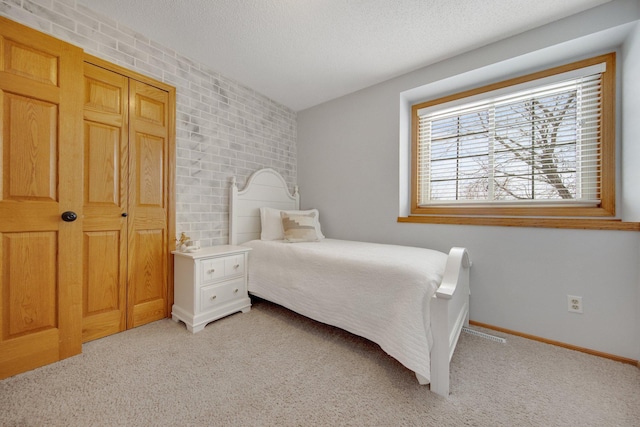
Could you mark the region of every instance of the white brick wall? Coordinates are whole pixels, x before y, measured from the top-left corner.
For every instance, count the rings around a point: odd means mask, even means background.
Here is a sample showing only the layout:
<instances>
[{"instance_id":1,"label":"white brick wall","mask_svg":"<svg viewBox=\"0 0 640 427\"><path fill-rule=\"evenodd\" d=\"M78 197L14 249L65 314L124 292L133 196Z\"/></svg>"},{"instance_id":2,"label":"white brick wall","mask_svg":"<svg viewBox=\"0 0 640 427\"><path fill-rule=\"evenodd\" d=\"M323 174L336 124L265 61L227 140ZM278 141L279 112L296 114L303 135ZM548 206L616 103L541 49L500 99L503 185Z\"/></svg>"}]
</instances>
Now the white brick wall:
<instances>
[{"instance_id":1,"label":"white brick wall","mask_svg":"<svg viewBox=\"0 0 640 427\"><path fill-rule=\"evenodd\" d=\"M272 167L283 175L292 189L296 179L296 113L229 78L220 75L211 69L149 39L144 36L81 5L76 4L76 0L0 0L0 15L83 48L88 53L175 86L177 94L176 129L176 213L176 233L184 231L194 240L200 240L202 245L226 244L228 240L228 188L230 177L237 176L240 189L252 172L262 167Z\"/></svg>"}]
</instances>

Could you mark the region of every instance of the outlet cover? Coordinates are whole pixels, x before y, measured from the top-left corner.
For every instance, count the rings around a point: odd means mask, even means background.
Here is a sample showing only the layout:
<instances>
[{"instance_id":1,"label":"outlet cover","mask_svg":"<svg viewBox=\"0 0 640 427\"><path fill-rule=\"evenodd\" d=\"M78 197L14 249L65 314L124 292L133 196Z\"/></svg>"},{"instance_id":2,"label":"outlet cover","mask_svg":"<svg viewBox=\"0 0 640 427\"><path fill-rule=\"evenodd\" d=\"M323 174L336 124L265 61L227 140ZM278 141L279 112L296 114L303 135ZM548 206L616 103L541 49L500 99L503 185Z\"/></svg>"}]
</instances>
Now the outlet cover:
<instances>
[{"instance_id":1,"label":"outlet cover","mask_svg":"<svg viewBox=\"0 0 640 427\"><path fill-rule=\"evenodd\" d=\"M567 295L568 301L568 310L569 312L578 313L583 313L583 310L582 297L580 296Z\"/></svg>"}]
</instances>

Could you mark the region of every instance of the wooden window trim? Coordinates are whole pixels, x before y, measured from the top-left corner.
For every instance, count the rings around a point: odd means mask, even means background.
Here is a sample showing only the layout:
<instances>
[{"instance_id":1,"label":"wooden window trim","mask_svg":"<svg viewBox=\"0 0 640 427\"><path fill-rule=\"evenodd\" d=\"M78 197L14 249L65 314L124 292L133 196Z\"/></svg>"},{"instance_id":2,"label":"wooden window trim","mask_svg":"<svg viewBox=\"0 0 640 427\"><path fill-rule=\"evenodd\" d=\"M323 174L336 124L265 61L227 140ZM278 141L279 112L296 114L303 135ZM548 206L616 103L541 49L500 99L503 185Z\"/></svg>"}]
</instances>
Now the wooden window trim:
<instances>
[{"instance_id":1,"label":"wooden window trim","mask_svg":"<svg viewBox=\"0 0 640 427\"><path fill-rule=\"evenodd\" d=\"M616 173L615 168L615 107L616 53L610 53L560 66L462 92L417 104L412 106L411 140L411 213L409 217L398 218L398 222L440 223L453 224L488 225L523 226L564 228L627 229L639 230L637 223L625 223L616 219L615 192ZM418 206L418 184L417 163L418 141L418 111L424 108L480 94L597 64L606 62L606 71L603 75L602 86L602 117L601 204L597 207L563 207L507 206L503 207L488 203L480 206Z\"/></svg>"},{"instance_id":2,"label":"wooden window trim","mask_svg":"<svg viewBox=\"0 0 640 427\"><path fill-rule=\"evenodd\" d=\"M441 215L419 216L412 215L407 217L398 217L396 222L403 223L438 224L459 225L524 227L541 228L581 229L590 230L640 231L640 222L625 222L618 219L599 219L577 218L544 218L540 217L536 218L526 217L521 218L509 217L500 217L482 216L484 217Z\"/></svg>"}]
</instances>

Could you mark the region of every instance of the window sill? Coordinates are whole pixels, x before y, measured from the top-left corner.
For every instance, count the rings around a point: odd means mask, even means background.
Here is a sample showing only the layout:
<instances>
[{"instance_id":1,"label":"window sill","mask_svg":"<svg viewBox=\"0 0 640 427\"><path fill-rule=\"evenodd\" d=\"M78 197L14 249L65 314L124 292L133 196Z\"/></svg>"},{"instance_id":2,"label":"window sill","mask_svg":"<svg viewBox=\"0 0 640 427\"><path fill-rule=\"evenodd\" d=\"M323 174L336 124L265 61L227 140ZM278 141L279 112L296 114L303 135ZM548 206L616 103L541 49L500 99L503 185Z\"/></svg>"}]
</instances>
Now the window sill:
<instances>
[{"instance_id":1,"label":"window sill","mask_svg":"<svg viewBox=\"0 0 640 427\"><path fill-rule=\"evenodd\" d=\"M453 216L436 215L434 216L418 216L398 217L397 221L400 223L424 223L435 224L468 225L503 226L518 227L551 228L578 229L611 230L628 231L640 231L640 222L624 222L620 220L612 219L557 218L538 218L490 217L475 217Z\"/></svg>"}]
</instances>

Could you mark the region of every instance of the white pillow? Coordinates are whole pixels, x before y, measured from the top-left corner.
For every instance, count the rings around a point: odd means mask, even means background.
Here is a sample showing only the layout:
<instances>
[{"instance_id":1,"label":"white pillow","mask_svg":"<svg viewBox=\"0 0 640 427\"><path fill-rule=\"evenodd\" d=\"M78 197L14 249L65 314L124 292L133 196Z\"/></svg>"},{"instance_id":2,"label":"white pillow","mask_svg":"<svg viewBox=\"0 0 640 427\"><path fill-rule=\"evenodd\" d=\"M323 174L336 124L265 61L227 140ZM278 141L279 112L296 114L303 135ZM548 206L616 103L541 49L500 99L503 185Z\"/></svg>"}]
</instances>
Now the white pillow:
<instances>
[{"instance_id":1,"label":"white pillow","mask_svg":"<svg viewBox=\"0 0 640 427\"><path fill-rule=\"evenodd\" d=\"M281 210L267 207L260 207L261 225L261 240L284 240L284 231L282 223L282 219L280 214ZM321 231L321 228L319 220L319 213L317 209L312 209L310 210L291 210L283 211L289 214L307 214L315 212L315 225L316 233L319 239L325 238Z\"/></svg>"}]
</instances>

